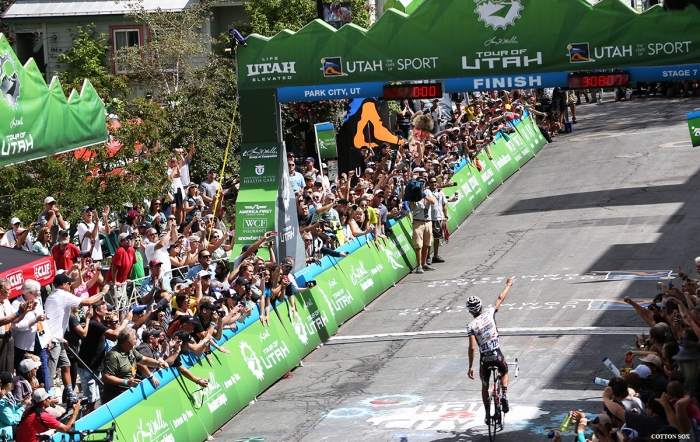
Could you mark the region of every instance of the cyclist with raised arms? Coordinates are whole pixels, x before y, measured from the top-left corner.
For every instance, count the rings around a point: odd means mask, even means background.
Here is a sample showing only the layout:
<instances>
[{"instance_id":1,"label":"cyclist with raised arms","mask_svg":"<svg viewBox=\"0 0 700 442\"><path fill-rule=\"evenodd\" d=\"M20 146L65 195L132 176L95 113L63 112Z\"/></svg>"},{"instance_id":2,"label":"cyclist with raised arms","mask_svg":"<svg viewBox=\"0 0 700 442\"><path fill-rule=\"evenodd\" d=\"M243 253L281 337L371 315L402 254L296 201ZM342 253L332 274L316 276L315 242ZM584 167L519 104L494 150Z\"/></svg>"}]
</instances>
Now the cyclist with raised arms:
<instances>
[{"instance_id":1,"label":"cyclist with raised arms","mask_svg":"<svg viewBox=\"0 0 700 442\"><path fill-rule=\"evenodd\" d=\"M489 368L495 365L501 375L502 393L501 403L504 414L510 410L506 396L508 381L508 367L500 348L500 344L497 327L494 316L504 301L510 289L514 282L512 278L508 278L505 287L498 297L493 306L488 307L482 311L482 302L480 298L473 296L468 298L466 306L468 310L475 318L467 325L467 332L470 340L469 345L469 368L468 375L470 379L474 379L472 367L476 350L477 344L480 352L480 369L479 373L482 384L482 399L488 414L488 398Z\"/></svg>"}]
</instances>

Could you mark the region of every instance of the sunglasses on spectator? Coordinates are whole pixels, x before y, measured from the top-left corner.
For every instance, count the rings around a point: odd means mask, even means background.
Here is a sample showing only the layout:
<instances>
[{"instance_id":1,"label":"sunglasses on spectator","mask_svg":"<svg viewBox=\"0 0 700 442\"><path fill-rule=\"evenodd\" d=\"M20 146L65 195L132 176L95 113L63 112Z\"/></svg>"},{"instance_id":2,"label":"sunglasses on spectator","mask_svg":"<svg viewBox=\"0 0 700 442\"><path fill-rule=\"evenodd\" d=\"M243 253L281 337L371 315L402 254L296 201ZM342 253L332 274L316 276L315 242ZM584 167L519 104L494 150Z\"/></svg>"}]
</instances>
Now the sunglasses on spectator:
<instances>
[{"instance_id":1,"label":"sunglasses on spectator","mask_svg":"<svg viewBox=\"0 0 700 442\"><path fill-rule=\"evenodd\" d=\"M211 259L211 255L201 255L202 258L207 259Z\"/></svg>"},{"instance_id":2,"label":"sunglasses on spectator","mask_svg":"<svg viewBox=\"0 0 700 442\"><path fill-rule=\"evenodd\" d=\"M366 208L369 206L366 204L360 204L359 208L360 207L362 208Z\"/></svg>"}]
</instances>

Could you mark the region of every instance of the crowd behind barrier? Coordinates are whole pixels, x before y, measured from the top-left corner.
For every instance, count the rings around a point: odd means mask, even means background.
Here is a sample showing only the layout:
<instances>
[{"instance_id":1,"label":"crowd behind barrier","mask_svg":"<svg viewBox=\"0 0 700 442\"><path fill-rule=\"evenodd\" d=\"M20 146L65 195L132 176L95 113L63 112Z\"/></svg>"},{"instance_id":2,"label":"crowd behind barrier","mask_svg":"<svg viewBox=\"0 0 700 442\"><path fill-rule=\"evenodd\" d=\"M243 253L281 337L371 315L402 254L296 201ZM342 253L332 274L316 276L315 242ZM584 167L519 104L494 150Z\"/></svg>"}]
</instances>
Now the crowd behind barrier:
<instances>
[{"instance_id":1,"label":"crowd behind barrier","mask_svg":"<svg viewBox=\"0 0 700 442\"><path fill-rule=\"evenodd\" d=\"M303 180L314 185L299 187L297 194L300 215L300 226L305 235L308 267L294 275L294 259L274 255L274 232L269 232L231 260L232 234L226 224L229 220L212 170L200 187L187 182L183 169L195 152L193 142L187 155L176 152L170 175L174 184L167 196L151 201L148 206L130 205L118 225L112 222L113 212L106 206L99 212L90 206L83 209L80 222L71 227L63 218L53 197L45 198L36 241L13 219L13 246L53 254L57 272L52 288L41 288L26 280L21 298L7 300L9 281L0 281L0 293L7 333L0 340L0 372L23 374L28 385L15 380L3 386L5 410L13 410L15 422L0 421L9 430L19 423L35 428L41 425L28 410L47 410L41 417L50 427L65 431L54 418L63 416L65 426L74 423L58 407L77 410L77 429L95 429L116 419L120 433L151 431L165 413L180 412L166 423L171 430L188 427L176 424L191 418L201 419L205 432L215 430L279 377L288 376L301 359L335 333L340 325L411 271L425 268L416 258L422 247L416 247L416 201L406 195L408 188L426 201L429 195L444 191L443 219L436 225L447 237L483 199L545 145L544 133L528 117L531 111L513 101L509 112L502 101L485 95L475 99L486 104L475 127L501 113L509 113L473 136L487 141L470 151L470 142L439 148L431 144L452 133L438 130L431 138L422 132L430 113L416 115L409 139L401 145L378 148L379 167L369 164L355 176L341 176L336 184L328 181L326 173L316 171L312 161L305 161ZM294 155L287 157L293 186L297 167ZM439 262L439 240L426 246L435 247L432 262ZM353 210L352 227L340 214ZM158 402L159 416L145 418ZM170 210L161 211L163 201L171 201ZM35 336L36 346L20 336ZM186 186L187 192L179 208L179 196ZM209 415L196 411L205 404Z\"/></svg>"}]
</instances>

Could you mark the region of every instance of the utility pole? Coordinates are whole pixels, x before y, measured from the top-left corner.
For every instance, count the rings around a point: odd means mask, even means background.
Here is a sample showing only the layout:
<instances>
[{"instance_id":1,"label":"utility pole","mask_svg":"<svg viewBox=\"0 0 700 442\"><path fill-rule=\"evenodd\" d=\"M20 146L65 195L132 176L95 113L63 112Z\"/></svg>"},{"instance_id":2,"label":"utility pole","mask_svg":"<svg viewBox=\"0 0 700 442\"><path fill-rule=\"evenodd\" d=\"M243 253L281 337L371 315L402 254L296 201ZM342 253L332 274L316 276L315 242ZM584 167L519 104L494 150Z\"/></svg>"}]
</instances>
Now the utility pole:
<instances>
[{"instance_id":1,"label":"utility pole","mask_svg":"<svg viewBox=\"0 0 700 442\"><path fill-rule=\"evenodd\" d=\"M325 19L324 18L323 9L323 5L322 0L316 0L317 10L317 18L321 20Z\"/></svg>"}]
</instances>

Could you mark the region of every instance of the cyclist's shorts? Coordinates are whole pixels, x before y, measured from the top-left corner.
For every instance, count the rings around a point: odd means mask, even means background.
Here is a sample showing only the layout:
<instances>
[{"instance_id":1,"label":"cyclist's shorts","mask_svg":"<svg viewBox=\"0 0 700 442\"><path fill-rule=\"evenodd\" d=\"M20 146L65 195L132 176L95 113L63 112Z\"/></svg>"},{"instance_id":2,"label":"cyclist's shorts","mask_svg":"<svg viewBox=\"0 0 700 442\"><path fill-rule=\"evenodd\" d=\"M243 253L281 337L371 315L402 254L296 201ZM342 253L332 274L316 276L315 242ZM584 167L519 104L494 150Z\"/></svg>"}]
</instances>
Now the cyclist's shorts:
<instances>
[{"instance_id":1,"label":"cyclist's shorts","mask_svg":"<svg viewBox=\"0 0 700 442\"><path fill-rule=\"evenodd\" d=\"M488 386L490 373L489 368L493 366L496 367L501 375L508 373L508 367L504 357L499 349L480 354L480 379L484 385Z\"/></svg>"}]
</instances>

